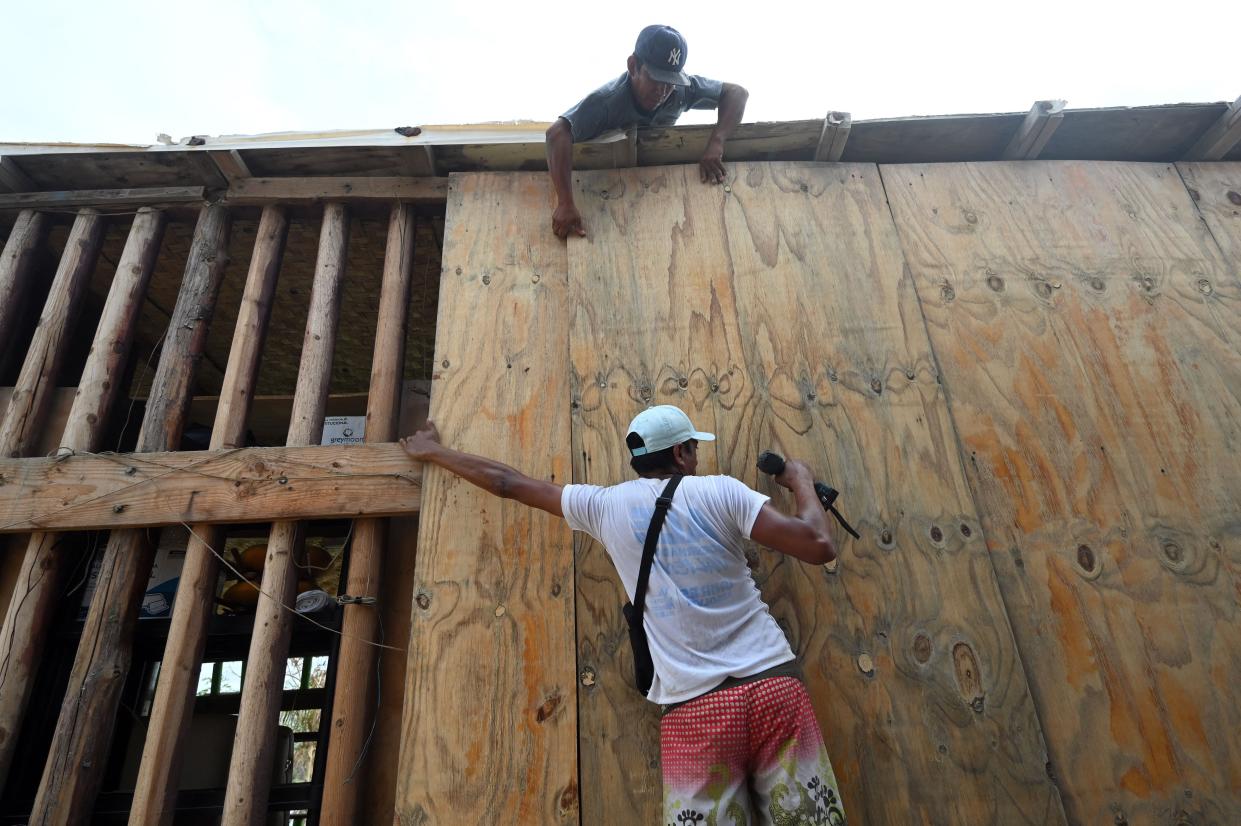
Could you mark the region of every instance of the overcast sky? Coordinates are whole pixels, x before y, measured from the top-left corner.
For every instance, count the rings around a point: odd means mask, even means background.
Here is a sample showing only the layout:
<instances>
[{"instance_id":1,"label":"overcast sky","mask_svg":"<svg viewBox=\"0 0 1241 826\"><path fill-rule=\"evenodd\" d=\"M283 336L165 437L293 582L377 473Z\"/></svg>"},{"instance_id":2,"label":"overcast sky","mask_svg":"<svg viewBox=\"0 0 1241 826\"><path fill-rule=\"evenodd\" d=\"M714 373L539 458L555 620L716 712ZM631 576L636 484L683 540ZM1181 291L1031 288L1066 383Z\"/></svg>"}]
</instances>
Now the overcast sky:
<instances>
[{"instance_id":1,"label":"overcast sky","mask_svg":"<svg viewBox=\"0 0 1241 826\"><path fill-rule=\"evenodd\" d=\"M677 26L688 39L688 71L742 84L751 91L746 121L818 118L835 108L860 118L1027 110L1035 99L1066 98L1070 108L1232 100L1241 94L1241 68L1233 42L1241 28L1241 0L1200 0L1144 5L1142 1L1045 0L1041 2L821 2L675 3L367 2L173 2L0 0L0 24L5 34L0 63L6 87L0 102L0 141L154 143L159 132L173 136L243 134L291 130L361 129L525 119L549 122L595 86L621 73L638 30L651 21ZM713 113L690 113L681 122L713 122Z\"/></svg>"}]
</instances>

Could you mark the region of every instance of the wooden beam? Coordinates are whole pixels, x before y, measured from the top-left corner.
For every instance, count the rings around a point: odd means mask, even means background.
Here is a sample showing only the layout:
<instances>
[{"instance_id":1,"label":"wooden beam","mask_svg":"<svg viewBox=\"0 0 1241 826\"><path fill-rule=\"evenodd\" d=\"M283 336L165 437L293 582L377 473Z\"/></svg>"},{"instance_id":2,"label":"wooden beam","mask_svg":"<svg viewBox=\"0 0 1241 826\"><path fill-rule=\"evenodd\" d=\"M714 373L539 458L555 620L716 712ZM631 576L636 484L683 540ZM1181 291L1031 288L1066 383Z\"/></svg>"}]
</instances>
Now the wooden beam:
<instances>
[{"instance_id":1,"label":"wooden beam","mask_svg":"<svg viewBox=\"0 0 1241 826\"><path fill-rule=\"evenodd\" d=\"M112 530L101 566L29 824L33 826L88 823L103 776L121 693L132 658L133 633L153 564L154 546L145 530ZM200 214L178 298L168 327L137 444L139 453L173 450L180 441L196 366L205 348L208 329L228 256L229 214L222 206L207 206Z\"/></svg>"},{"instance_id":2,"label":"wooden beam","mask_svg":"<svg viewBox=\"0 0 1241 826\"><path fill-rule=\"evenodd\" d=\"M130 826L167 826L172 822L185 735L193 714L198 675L206 640L206 628L213 611L219 564L213 550L222 547L223 532L219 524L200 524L192 529L173 607L173 613L130 811ZM210 450L232 449L244 444L248 414L258 375L258 369L288 230L286 210L279 206L267 206L261 216L212 433ZM167 490L161 479L160 489Z\"/></svg>"},{"instance_id":3,"label":"wooden beam","mask_svg":"<svg viewBox=\"0 0 1241 826\"><path fill-rule=\"evenodd\" d=\"M14 158L10 156L0 156L0 187L11 192L26 192L36 189L36 185L25 173Z\"/></svg>"},{"instance_id":4,"label":"wooden beam","mask_svg":"<svg viewBox=\"0 0 1241 826\"><path fill-rule=\"evenodd\" d=\"M280 698L291 630L290 607L296 597L297 571L293 558L302 540L301 522L281 521L272 524L248 657L225 797L221 826L248 826L262 821L267 809ZM339 297L346 263L349 228L348 209L341 203L328 203L325 208L318 255L287 442L289 446L311 445L320 441L340 309Z\"/></svg>"},{"instance_id":5,"label":"wooden beam","mask_svg":"<svg viewBox=\"0 0 1241 826\"><path fill-rule=\"evenodd\" d=\"M337 673L347 677L336 681L320 821L323 826L347 826L357 822L360 781L354 776L369 732L371 715L375 713L372 686L378 650L370 643L379 641L377 604L345 604ZM399 203L391 210L373 356L365 438L367 443L392 442L398 435L406 327L414 256L415 221L412 209ZM386 519L356 520L344 592L351 596L375 600L379 594L387 526Z\"/></svg>"},{"instance_id":6,"label":"wooden beam","mask_svg":"<svg viewBox=\"0 0 1241 826\"><path fill-rule=\"evenodd\" d=\"M420 204L445 203L447 195L448 177L384 177L238 178L232 181L221 203L228 205L264 205L272 203L311 203L327 201L399 201ZM28 209L91 206L103 208L139 205L162 205L206 201L206 187L193 187L150 187L144 188L0 194L0 209Z\"/></svg>"},{"instance_id":7,"label":"wooden beam","mask_svg":"<svg viewBox=\"0 0 1241 826\"><path fill-rule=\"evenodd\" d=\"M230 182L210 157L202 151L188 152L184 155L186 164L196 170L198 174L198 181L209 189L216 191L227 188Z\"/></svg>"},{"instance_id":8,"label":"wooden beam","mask_svg":"<svg viewBox=\"0 0 1241 826\"><path fill-rule=\"evenodd\" d=\"M1036 101L1002 153L1003 160L1036 160L1064 118L1063 111L1066 103L1063 99Z\"/></svg>"},{"instance_id":9,"label":"wooden beam","mask_svg":"<svg viewBox=\"0 0 1241 826\"><path fill-rule=\"evenodd\" d=\"M851 114L847 112L832 111L827 114L824 120L822 131L814 155L813 160L817 162L837 162L841 160L851 127Z\"/></svg>"},{"instance_id":10,"label":"wooden beam","mask_svg":"<svg viewBox=\"0 0 1241 826\"><path fill-rule=\"evenodd\" d=\"M117 268L59 444L82 450L96 450L103 434L111 407L122 381L139 311L156 261L165 223L163 214L144 209L135 218ZM61 598L61 573L64 566L56 534L38 532L26 539L18 580L20 593L11 599L0 632L0 731L0 787L4 784L13 758L16 740L55 612Z\"/></svg>"},{"instance_id":11,"label":"wooden beam","mask_svg":"<svg viewBox=\"0 0 1241 826\"><path fill-rule=\"evenodd\" d=\"M222 452L192 451L145 454L72 455L66 458L0 459L0 533L133 528L207 522L228 523L409 514L419 509L419 475L396 444L365 446L255 447Z\"/></svg>"},{"instance_id":12,"label":"wooden beam","mask_svg":"<svg viewBox=\"0 0 1241 826\"><path fill-rule=\"evenodd\" d=\"M1228 108L1212 126L1208 128L1187 152L1182 160L1193 161L1221 161L1241 140L1241 96L1228 107Z\"/></svg>"},{"instance_id":13,"label":"wooden beam","mask_svg":"<svg viewBox=\"0 0 1241 826\"><path fill-rule=\"evenodd\" d=\"M207 150L206 154L214 163L219 172L232 184L233 182L253 177L248 166L238 150L234 149L226 149L224 150Z\"/></svg>"},{"instance_id":14,"label":"wooden beam","mask_svg":"<svg viewBox=\"0 0 1241 826\"><path fill-rule=\"evenodd\" d=\"M22 305L32 273L35 255L45 237L48 224L47 215L31 210L23 210L18 216L0 256L0 306L0 352L6 352L13 346L14 322Z\"/></svg>"},{"instance_id":15,"label":"wooden beam","mask_svg":"<svg viewBox=\"0 0 1241 826\"><path fill-rule=\"evenodd\" d=\"M149 206L201 202L205 200L205 187L180 186L176 187L157 187L49 192L34 192L0 195L0 209L59 208L87 206L100 207L133 206Z\"/></svg>"},{"instance_id":16,"label":"wooden beam","mask_svg":"<svg viewBox=\"0 0 1241 826\"><path fill-rule=\"evenodd\" d=\"M94 210L84 209L78 215L72 228L8 407L0 424L0 457L17 457L27 455L29 447L37 437L47 403L59 377L60 369L74 333L73 326L103 241L104 219Z\"/></svg>"},{"instance_id":17,"label":"wooden beam","mask_svg":"<svg viewBox=\"0 0 1241 826\"><path fill-rule=\"evenodd\" d=\"M278 202L291 204L313 202L384 200L417 203L444 203L447 197L448 177L316 177L312 178L253 178L237 182L230 187L225 198L226 204L245 205Z\"/></svg>"}]
</instances>

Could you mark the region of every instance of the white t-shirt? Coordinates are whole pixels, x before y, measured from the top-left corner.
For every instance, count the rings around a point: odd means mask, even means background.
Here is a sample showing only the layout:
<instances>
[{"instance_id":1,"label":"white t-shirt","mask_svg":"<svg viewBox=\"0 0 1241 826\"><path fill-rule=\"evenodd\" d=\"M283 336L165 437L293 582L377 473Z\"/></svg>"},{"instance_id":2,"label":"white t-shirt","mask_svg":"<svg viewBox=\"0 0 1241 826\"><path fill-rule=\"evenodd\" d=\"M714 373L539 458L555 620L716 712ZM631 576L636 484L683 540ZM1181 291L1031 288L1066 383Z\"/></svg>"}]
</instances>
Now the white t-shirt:
<instances>
[{"instance_id":1,"label":"white t-shirt","mask_svg":"<svg viewBox=\"0 0 1241 826\"><path fill-rule=\"evenodd\" d=\"M729 476L685 477L677 489L660 536L648 584L643 618L655 671L648 699L661 704L680 702L699 696L729 677L747 677L794 659L793 652L750 575L742 547L767 497ZM570 528L590 534L604 545L632 602L640 567L643 545L657 499L668 480L640 478L613 486L565 485L562 495L562 510Z\"/></svg>"}]
</instances>

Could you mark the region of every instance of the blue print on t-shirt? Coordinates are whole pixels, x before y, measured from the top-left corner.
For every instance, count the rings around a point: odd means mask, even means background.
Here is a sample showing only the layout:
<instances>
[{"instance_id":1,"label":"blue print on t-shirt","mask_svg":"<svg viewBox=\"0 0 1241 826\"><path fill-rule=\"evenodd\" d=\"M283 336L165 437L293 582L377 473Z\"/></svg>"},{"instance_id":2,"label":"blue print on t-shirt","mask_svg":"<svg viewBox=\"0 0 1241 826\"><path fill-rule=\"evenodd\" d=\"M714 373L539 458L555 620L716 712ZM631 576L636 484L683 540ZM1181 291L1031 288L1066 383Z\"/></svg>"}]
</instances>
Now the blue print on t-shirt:
<instances>
[{"instance_id":1,"label":"blue print on t-shirt","mask_svg":"<svg viewBox=\"0 0 1241 826\"><path fill-rule=\"evenodd\" d=\"M696 519L690 531L677 522L666 522L660 536L654 565L672 579L677 591L671 592L655 584L654 577L648 586L647 607L655 616L666 617L674 614L679 603L686 602L701 607L710 607L725 602L738 583L724 575L730 562L724 540L714 526ZM634 509L629 513L631 526L638 543L644 543L651 515L643 509Z\"/></svg>"}]
</instances>

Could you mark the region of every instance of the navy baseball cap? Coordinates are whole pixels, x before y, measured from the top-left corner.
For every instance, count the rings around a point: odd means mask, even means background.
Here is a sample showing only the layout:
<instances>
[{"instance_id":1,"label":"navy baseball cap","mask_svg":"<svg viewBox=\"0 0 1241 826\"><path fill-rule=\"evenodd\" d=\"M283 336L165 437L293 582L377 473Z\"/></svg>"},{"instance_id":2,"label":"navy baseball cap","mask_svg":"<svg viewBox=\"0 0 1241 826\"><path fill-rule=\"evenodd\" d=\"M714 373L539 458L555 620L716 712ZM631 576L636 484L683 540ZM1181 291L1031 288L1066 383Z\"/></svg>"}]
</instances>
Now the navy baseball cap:
<instances>
[{"instance_id":1,"label":"navy baseball cap","mask_svg":"<svg viewBox=\"0 0 1241 826\"><path fill-rule=\"evenodd\" d=\"M682 35L672 27L660 25L651 25L643 29L638 36L634 52L651 77L659 82L680 86L690 86L690 80L682 70L687 60L687 45Z\"/></svg>"}]
</instances>

